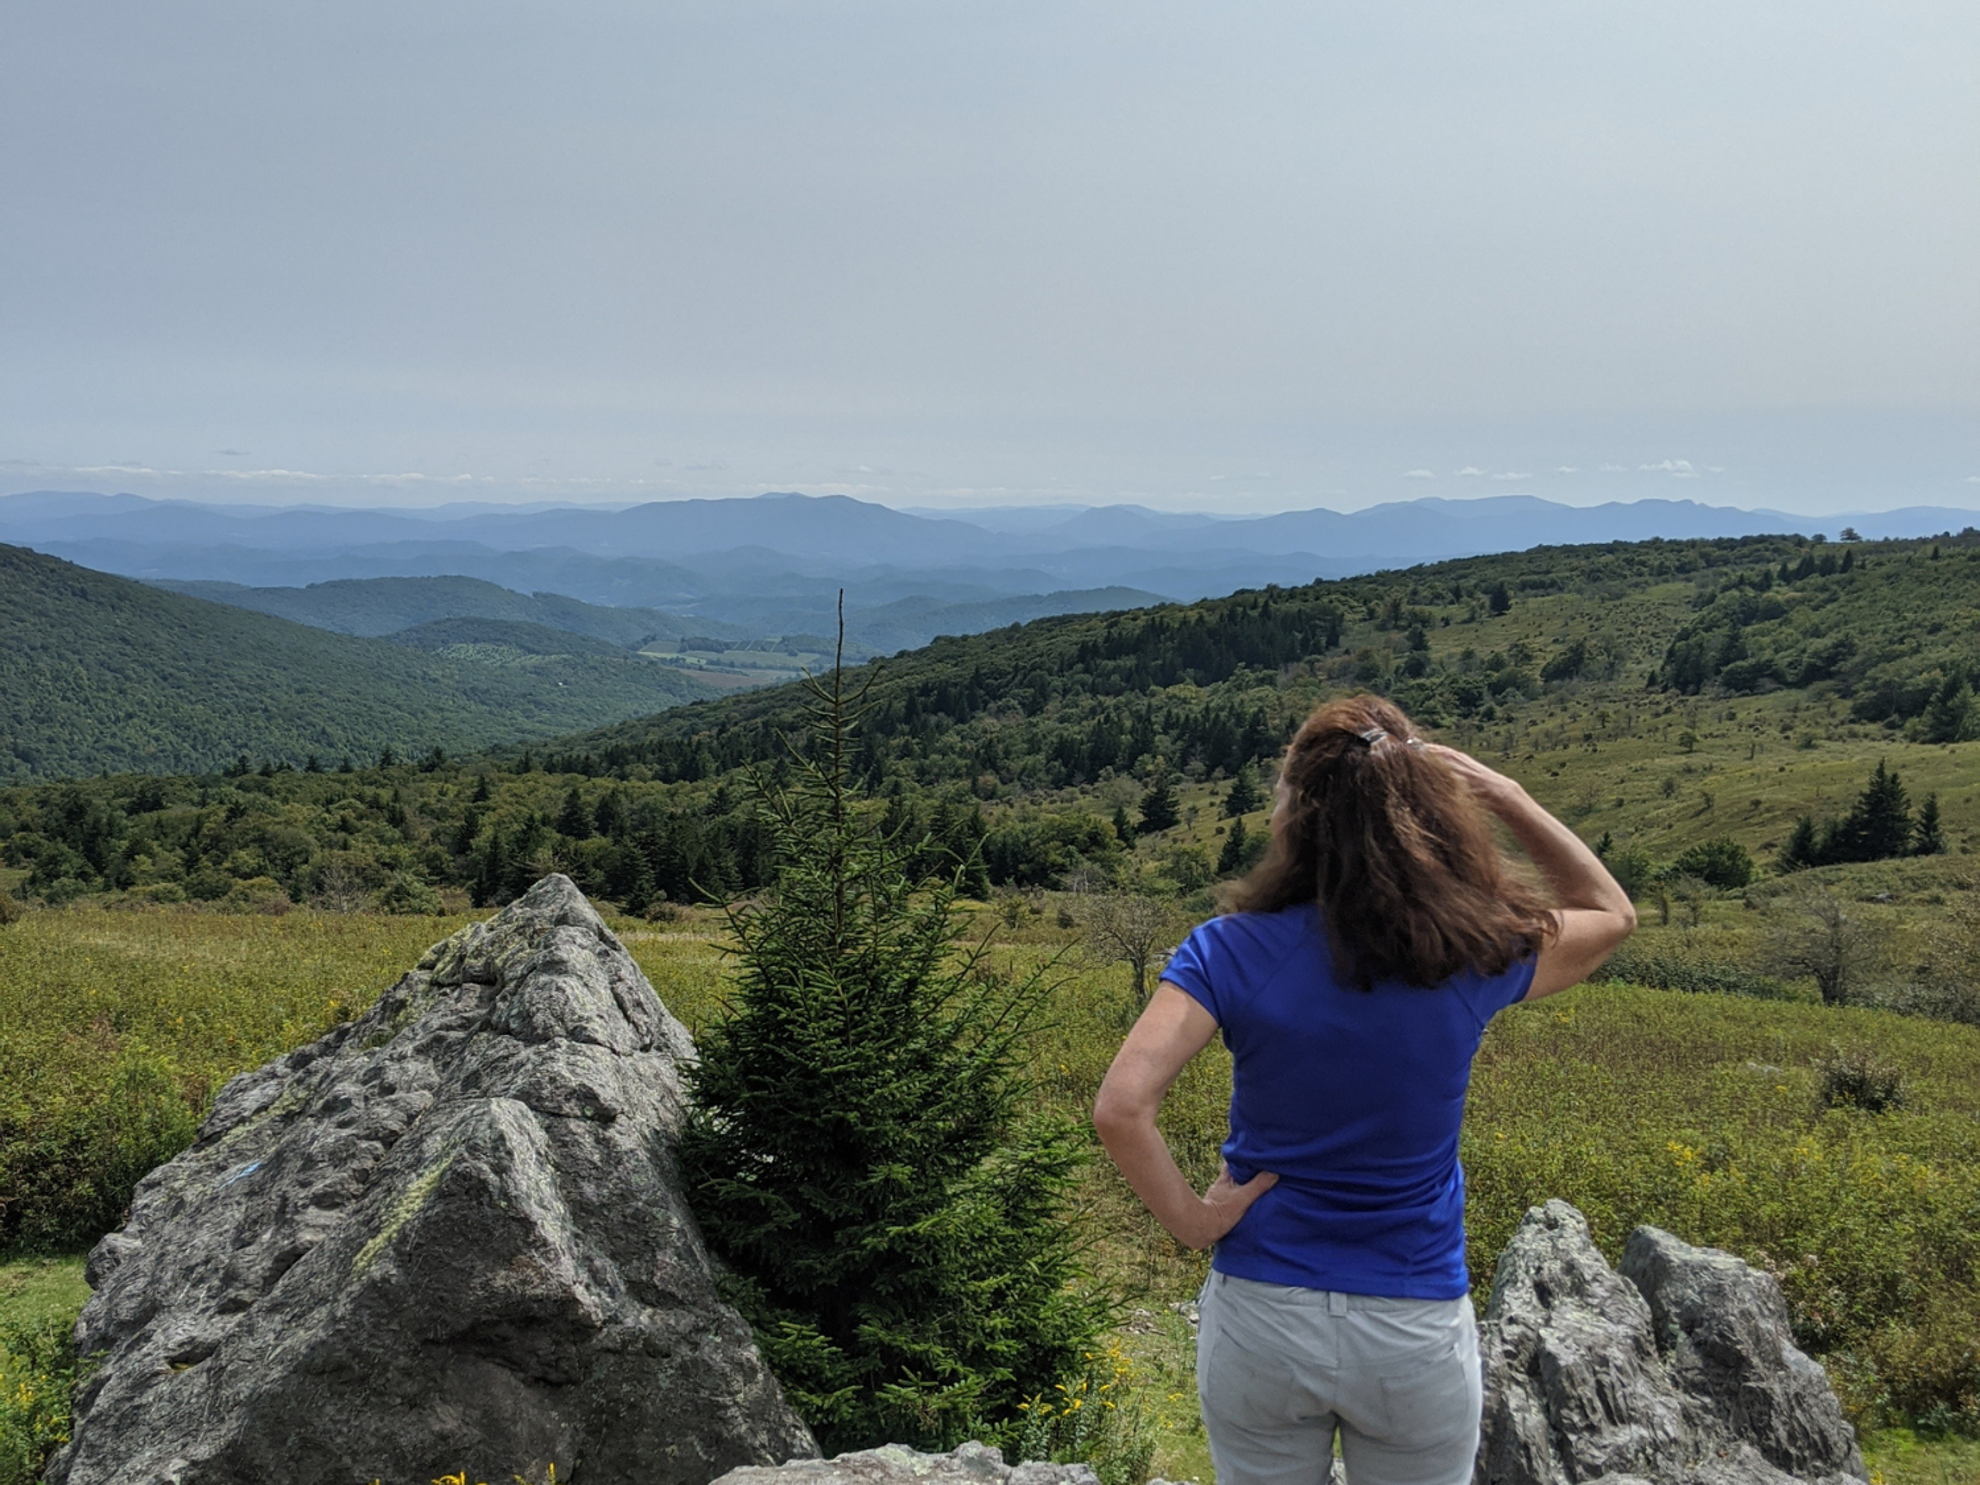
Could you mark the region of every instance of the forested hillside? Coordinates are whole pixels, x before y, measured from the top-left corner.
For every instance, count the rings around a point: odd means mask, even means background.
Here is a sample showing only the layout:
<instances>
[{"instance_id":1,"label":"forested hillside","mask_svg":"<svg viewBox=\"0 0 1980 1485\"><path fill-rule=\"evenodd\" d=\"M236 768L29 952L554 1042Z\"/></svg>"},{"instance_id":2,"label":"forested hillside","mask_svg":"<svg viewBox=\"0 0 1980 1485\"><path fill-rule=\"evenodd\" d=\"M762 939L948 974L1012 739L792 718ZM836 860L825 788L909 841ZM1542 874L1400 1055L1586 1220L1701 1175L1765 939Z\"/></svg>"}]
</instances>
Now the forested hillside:
<instances>
[{"instance_id":1,"label":"forested hillside","mask_svg":"<svg viewBox=\"0 0 1980 1485\"><path fill-rule=\"evenodd\" d=\"M854 767L888 828L922 841L920 868L962 872L971 891L1137 878L1189 892L1244 865L1259 848L1271 758L1316 699L1363 687L1391 693L1429 727L1511 771L1643 881L1654 866L1722 885L1748 871L1980 846L1980 789L1970 768L1980 537L1825 547L1786 538L1546 549L1131 613L1051 619L926 648L852 673L867 690ZM802 692L787 685L696 704L548 744L516 745L478 759L379 762L367 748L349 773L311 774L279 747L257 751L246 774L113 779L0 793L0 837L29 894L124 890L164 897L397 891L406 902L438 888L497 902L554 865L613 902L720 897L760 885L768 873L747 770L785 767L784 735L801 735ZM403 636L444 656L497 652L493 674L535 675L533 648L562 645L554 630L453 620ZM1882 762L1887 782L1868 806L1861 798ZM1705 645L1717 669L1700 675L1689 658ZM1755 656L1772 657L1768 674L1732 670Z\"/></svg>"},{"instance_id":2,"label":"forested hillside","mask_svg":"<svg viewBox=\"0 0 1980 1485\"><path fill-rule=\"evenodd\" d=\"M240 609L183 597L18 548L0 546L0 778L63 777L109 771L215 771L242 754L300 765L312 755L329 764L347 755L368 760L389 746L403 753L471 750L641 714L709 694L709 689L677 672L574 635L546 646L547 628L521 646L481 631L473 642L432 650L340 635Z\"/></svg>"},{"instance_id":3,"label":"forested hillside","mask_svg":"<svg viewBox=\"0 0 1980 1485\"><path fill-rule=\"evenodd\" d=\"M1948 686L1950 717L1980 655L1980 534L1937 541L1831 548L1793 538L1548 548L1131 613L1060 618L937 644L877 666L862 736L871 770L905 769L922 782L985 774L1029 787L1076 787L1158 756L1175 769L1233 770L1279 744L1285 723L1321 690L1363 687L1392 695L1428 726L1514 737L1549 714L1530 705L1573 688L1617 687L1608 730L1678 696L1795 694L1848 701L1851 716L1943 742L1969 736L1967 721L1919 719ZM693 779L776 754L776 736L794 726L802 698L782 687L603 729L556 751L581 770L645 766L660 780Z\"/></svg>"}]
</instances>

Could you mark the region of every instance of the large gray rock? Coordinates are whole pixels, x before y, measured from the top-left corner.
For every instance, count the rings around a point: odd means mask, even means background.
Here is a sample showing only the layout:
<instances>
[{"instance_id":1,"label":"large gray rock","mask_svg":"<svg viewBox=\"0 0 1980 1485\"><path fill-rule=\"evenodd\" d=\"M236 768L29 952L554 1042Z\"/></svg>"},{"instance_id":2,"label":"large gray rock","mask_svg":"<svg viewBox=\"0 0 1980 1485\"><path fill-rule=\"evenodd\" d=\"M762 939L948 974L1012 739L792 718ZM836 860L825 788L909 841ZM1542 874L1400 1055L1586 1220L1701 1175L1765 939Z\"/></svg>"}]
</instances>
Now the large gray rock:
<instances>
[{"instance_id":1,"label":"large gray rock","mask_svg":"<svg viewBox=\"0 0 1980 1485\"><path fill-rule=\"evenodd\" d=\"M736 1313L718 1299L698 1231L675 1182L670 1149L682 1110L679 1070L693 1043L574 885L552 875L495 917L441 942L362 1019L225 1086L191 1149L140 1183L127 1225L92 1252L77 1345L108 1357L76 1397L74 1437L50 1471L56 1485L211 1485L281 1480L299 1485L422 1480L464 1469L470 1479L505 1479L555 1463L561 1478L646 1485L701 1485L735 1466L816 1454Z\"/></svg>"},{"instance_id":2,"label":"large gray rock","mask_svg":"<svg viewBox=\"0 0 1980 1485\"><path fill-rule=\"evenodd\" d=\"M1621 1274L1607 1266L1575 1208L1555 1200L1530 1211L1500 1259L1481 1335L1485 1382L1484 1432L1474 1485L1568 1485L1572 1482L1653 1482L1657 1485L1786 1485L1793 1480L1843 1485L1866 1478L1855 1438L1820 1367L1792 1345L1785 1302L1773 1278L1718 1250L1694 1248L1655 1228L1639 1227L1628 1242Z\"/></svg>"}]
</instances>

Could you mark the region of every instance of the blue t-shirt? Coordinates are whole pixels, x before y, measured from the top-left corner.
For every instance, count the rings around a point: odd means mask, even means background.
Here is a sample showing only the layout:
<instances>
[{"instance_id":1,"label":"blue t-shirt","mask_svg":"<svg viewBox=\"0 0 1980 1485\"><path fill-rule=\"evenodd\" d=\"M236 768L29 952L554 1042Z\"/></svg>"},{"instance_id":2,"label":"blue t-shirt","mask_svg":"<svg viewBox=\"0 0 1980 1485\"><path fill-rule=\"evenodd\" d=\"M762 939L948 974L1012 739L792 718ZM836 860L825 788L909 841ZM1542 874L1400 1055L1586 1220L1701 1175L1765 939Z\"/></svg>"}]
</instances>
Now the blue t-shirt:
<instances>
[{"instance_id":1,"label":"blue t-shirt","mask_svg":"<svg viewBox=\"0 0 1980 1485\"><path fill-rule=\"evenodd\" d=\"M1389 981L1367 991L1337 981L1317 906L1307 905L1269 914L1232 914L1205 922L1181 945L1161 975L1211 1012L1235 1061L1230 1135L1222 1151L1236 1181L1268 1169L1280 1177L1216 1247L1212 1267L1232 1276L1277 1284L1389 1297L1452 1299L1468 1292L1463 1223L1465 1191L1457 1144L1472 1062L1489 1019L1529 990L1536 966L1529 955L1495 978L1469 971L1432 990Z\"/></svg>"}]
</instances>

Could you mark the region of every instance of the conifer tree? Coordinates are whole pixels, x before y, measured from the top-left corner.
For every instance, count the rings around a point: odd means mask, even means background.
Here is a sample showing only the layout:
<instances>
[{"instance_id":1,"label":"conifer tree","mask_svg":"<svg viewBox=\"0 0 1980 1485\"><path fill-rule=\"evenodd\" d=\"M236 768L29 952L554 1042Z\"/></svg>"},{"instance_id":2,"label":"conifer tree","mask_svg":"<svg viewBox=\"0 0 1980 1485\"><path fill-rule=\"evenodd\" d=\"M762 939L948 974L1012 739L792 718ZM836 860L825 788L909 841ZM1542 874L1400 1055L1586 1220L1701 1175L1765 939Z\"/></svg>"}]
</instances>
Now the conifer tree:
<instances>
[{"instance_id":1,"label":"conifer tree","mask_svg":"<svg viewBox=\"0 0 1980 1485\"><path fill-rule=\"evenodd\" d=\"M1263 802L1263 797L1249 766L1239 769L1233 780L1223 805L1223 812L1227 817L1236 818L1257 810Z\"/></svg>"},{"instance_id":2,"label":"conifer tree","mask_svg":"<svg viewBox=\"0 0 1980 1485\"><path fill-rule=\"evenodd\" d=\"M1801 815L1788 840L1780 849L1777 858L1777 868L1783 872L1803 870L1820 864L1820 844L1814 819L1809 815Z\"/></svg>"},{"instance_id":3,"label":"conifer tree","mask_svg":"<svg viewBox=\"0 0 1980 1485\"><path fill-rule=\"evenodd\" d=\"M1966 676L1955 674L1947 677L1927 705L1920 721L1920 739L1929 743L1946 743L1972 740L1980 734L1980 716L1976 716L1975 697Z\"/></svg>"},{"instance_id":4,"label":"conifer tree","mask_svg":"<svg viewBox=\"0 0 1980 1485\"><path fill-rule=\"evenodd\" d=\"M1180 820L1179 806L1169 777L1164 773L1159 775L1143 796L1140 805L1140 832L1146 834L1157 833L1174 827Z\"/></svg>"},{"instance_id":5,"label":"conifer tree","mask_svg":"<svg viewBox=\"0 0 1980 1485\"><path fill-rule=\"evenodd\" d=\"M1236 876L1243 870L1247 844L1247 834L1243 820L1241 817L1233 819L1219 856L1216 869L1220 877L1227 878Z\"/></svg>"},{"instance_id":6,"label":"conifer tree","mask_svg":"<svg viewBox=\"0 0 1980 1485\"><path fill-rule=\"evenodd\" d=\"M859 708L838 670L811 688L812 747L796 750L789 788L759 782L779 864L768 900L730 910L738 947L732 1011L704 1037L691 1081L695 1104L679 1150L693 1205L710 1243L730 1268L729 1295L752 1323L767 1360L828 1454L892 1441L937 1448L1013 1429L1021 1402L1078 1372L1102 1322L1100 1305L1076 1286L1076 1242L1062 1212L1085 1151L1069 1124L1026 1119L1019 1053L1043 991L1038 979L1006 985L960 944L950 882L915 889L898 843L884 838L854 795L851 732Z\"/></svg>"},{"instance_id":7,"label":"conifer tree","mask_svg":"<svg viewBox=\"0 0 1980 1485\"><path fill-rule=\"evenodd\" d=\"M1842 824L1830 859L1849 861L1874 861L1904 855L1911 845L1912 825L1907 794L1898 777L1881 759L1861 796Z\"/></svg>"},{"instance_id":8,"label":"conifer tree","mask_svg":"<svg viewBox=\"0 0 1980 1485\"><path fill-rule=\"evenodd\" d=\"M582 796L577 787L572 786L566 794L555 827L558 833L568 838L579 840L587 839L592 833L592 816L585 806Z\"/></svg>"},{"instance_id":9,"label":"conifer tree","mask_svg":"<svg viewBox=\"0 0 1980 1485\"><path fill-rule=\"evenodd\" d=\"M1927 797L1920 809L1914 828L1911 848L1912 854L1921 856L1943 854L1946 848L1936 793Z\"/></svg>"}]
</instances>

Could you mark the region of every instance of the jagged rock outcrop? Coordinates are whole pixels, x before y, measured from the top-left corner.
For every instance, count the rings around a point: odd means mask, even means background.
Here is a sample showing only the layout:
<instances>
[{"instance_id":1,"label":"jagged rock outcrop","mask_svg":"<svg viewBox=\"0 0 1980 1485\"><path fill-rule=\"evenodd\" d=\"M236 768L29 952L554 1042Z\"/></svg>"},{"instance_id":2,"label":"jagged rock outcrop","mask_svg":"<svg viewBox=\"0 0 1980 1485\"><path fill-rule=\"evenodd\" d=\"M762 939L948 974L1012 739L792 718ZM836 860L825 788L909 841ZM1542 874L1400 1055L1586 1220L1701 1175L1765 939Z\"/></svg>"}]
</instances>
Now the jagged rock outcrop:
<instances>
[{"instance_id":1,"label":"jagged rock outcrop","mask_svg":"<svg viewBox=\"0 0 1980 1485\"><path fill-rule=\"evenodd\" d=\"M1633 1485L1786 1485L1792 1480L1848 1485L1866 1478L1854 1436L1819 1365L1793 1346L1785 1302L1773 1278L1718 1250L1695 1248L1655 1228L1639 1227L1628 1242L1620 1274L1602 1259L1579 1212L1562 1201L1531 1210L1500 1259L1481 1335L1485 1383L1484 1432L1473 1485Z\"/></svg>"},{"instance_id":2,"label":"jagged rock outcrop","mask_svg":"<svg viewBox=\"0 0 1980 1485\"><path fill-rule=\"evenodd\" d=\"M817 1453L765 1367L741 1318L718 1298L697 1229L674 1179L670 1145L682 1111L678 1070L694 1049L628 955L568 879L552 875L495 917L441 942L365 1016L225 1087L190 1149L140 1183L127 1226L93 1251L78 1347L108 1355L76 1397L74 1437L50 1471L55 1485L198 1485L422 1480L464 1469L469 1479L503 1479L550 1464L594 1484L701 1485L732 1467Z\"/></svg>"},{"instance_id":3,"label":"jagged rock outcrop","mask_svg":"<svg viewBox=\"0 0 1980 1485\"><path fill-rule=\"evenodd\" d=\"M715 1485L1097 1485L1096 1477L1087 1465L1026 1464L1007 1466L998 1450L979 1443L966 1443L949 1453L925 1453L898 1445L842 1454L829 1460L811 1459L791 1462L779 1467L742 1467L729 1471Z\"/></svg>"}]
</instances>

